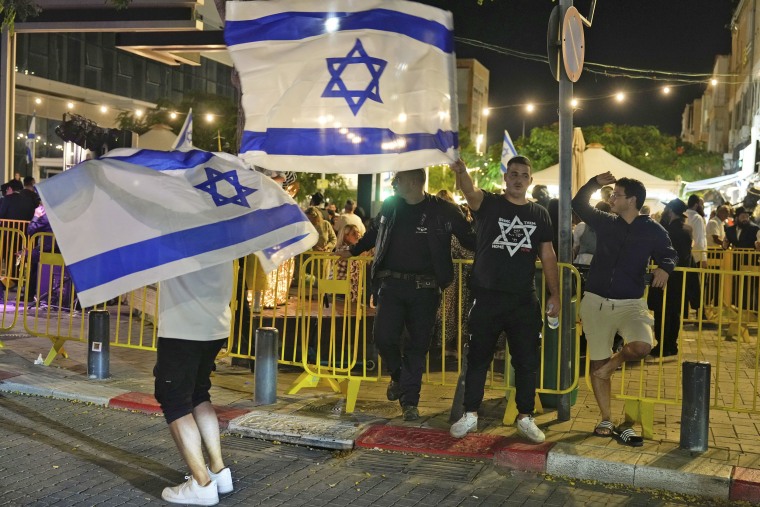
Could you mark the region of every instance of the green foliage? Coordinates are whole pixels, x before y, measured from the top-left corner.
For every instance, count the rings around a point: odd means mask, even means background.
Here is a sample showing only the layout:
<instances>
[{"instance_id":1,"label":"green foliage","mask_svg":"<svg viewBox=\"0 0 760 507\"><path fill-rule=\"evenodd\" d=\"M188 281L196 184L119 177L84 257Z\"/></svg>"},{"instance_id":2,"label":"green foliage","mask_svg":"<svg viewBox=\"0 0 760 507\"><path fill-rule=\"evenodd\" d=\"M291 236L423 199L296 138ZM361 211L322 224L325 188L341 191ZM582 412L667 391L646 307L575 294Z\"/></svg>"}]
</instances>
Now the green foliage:
<instances>
[{"instance_id":1,"label":"green foliage","mask_svg":"<svg viewBox=\"0 0 760 507\"><path fill-rule=\"evenodd\" d=\"M340 174L328 174L324 177L328 180L328 190L319 190L330 203L335 203L337 207L338 213L342 212L342 207L348 197L356 200L356 192L348 189L346 181ZM317 192L317 180L323 176L319 173L310 173L300 172L298 176L299 189L295 197L296 201L308 203L310 196Z\"/></svg>"},{"instance_id":2,"label":"green foliage","mask_svg":"<svg viewBox=\"0 0 760 507\"><path fill-rule=\"evenodd\" d=\"M702 147L683 142L678 137L662 134L655 126L636 126L605 124L601 126L590 126L582 128L586 144L597 143L602 144L605 150L629 164L645 172L666 180L674 180L679 177L686 181L695 181L720 175L722 170L722 154L709 153ZM517 139L516 146L519 152L529 157L533 162L535 172L558 163L559 142L558 123L550 126L531 129L530 137Z\"/></svg>"},{"instance_id":3,"label":"green foliage","mask_svg":"<svg viewBox=\"0 0 760 507\"><path fill-rule=\"evenodd\" d=\"M500 169L501 145L495 144L487 148L483 154L478 154L467 129L461 128L459 132L460 155L469 169L478 169L470 173L476 185L487 190L496 190L502 187L503 177ZM455 189L455 175L446 165L430 166L428 174L428 192L434 194L443 188L453 192Z\"/></svg>"},{"instance_id":4,"label":"green foliage","mask_svg":"<svg viewBox=\"0 0 760 507\"><path fill-rule=\"evenodd\" d=\"M2 16L2 20L0 24L0 31L7 29L12 36L13 34L16 19L23 21L30 17L37 16L41 10L34 0L0 0L0 16Z\"/></svg>"}]
</instances>

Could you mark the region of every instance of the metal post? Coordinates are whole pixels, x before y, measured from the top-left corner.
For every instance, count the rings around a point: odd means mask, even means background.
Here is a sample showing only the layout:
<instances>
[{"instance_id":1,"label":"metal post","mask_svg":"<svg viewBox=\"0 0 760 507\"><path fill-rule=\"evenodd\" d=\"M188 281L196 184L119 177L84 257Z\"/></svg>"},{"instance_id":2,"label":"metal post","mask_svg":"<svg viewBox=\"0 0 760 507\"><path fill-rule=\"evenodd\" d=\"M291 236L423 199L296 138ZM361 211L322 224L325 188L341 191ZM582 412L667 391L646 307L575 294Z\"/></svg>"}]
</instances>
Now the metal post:
<instances>
[{"instance_id":1,"label":"metal post","mask_svg":"<svg viewBox=\"0 0 760 507\"><path fill-rule=\"evenodd\" d=\"M254 390L254 402L258 405L265 405L277 403L277 370L278 332L277 328L267 327L265 328L258 328L255 332L255 364L254 377L255 381Z\"/></svg>"},{"instance_id":2,"label":"metal post","mask_svg":"<svg viewBox=\"0 0 760 507\"><path fill-rule=\"evenodd\" d=\"M14 176L14 160L13 156L15 128L15 69L16 37L10 34L7 28L0 32L0 167L4 168L3 181L7 181Z\"/></svg>"},{"instance_id":3,"label":"metal post","mask_svg":"<svg viewBox=\"0 0 760 507\"><path fill-rule=\"evenodd\" d=\"M110 335L109 312L105 310L93 310L88 313L89 319L88 344L88 379L106 379L110 377L109 364L110 366Z\"/></svg>"},{"instance_id":4,"label":"metal post","mask_svg":"<svg viewBox=\"0 0 760 507\"><path fill-rule=\"evenodd\" d=\"M572 256L571 206L573 111L571 105L573 85L564 71L560 68L559 75L559 152L560 174L559 223L558 260L562 263L572 263ZM559 380L561 389L565 389L571 384L573 355L572 350L572 322L574 318L570 303L572 295L572 277L568 273L561 277L561 301L565 307L561 313L560 358ZM558 419L564 421L569 420L571 404L570 394L560 395L558 401ZM567 9L573 6L573 0L560 0L560 11L562 20Z\"/></svg>"},{"instance_id":5,"label":"metal post","mask_svg":"<svg viewBox=\"0 0 760 507\"><path fill-rule=\"evenodd\" d=\"M682 390L683 394L680 439L679 444L680 448L694 452L706 452L708 445L711 365L707 362L683 362Z\"/></svg>"}]
</instances>

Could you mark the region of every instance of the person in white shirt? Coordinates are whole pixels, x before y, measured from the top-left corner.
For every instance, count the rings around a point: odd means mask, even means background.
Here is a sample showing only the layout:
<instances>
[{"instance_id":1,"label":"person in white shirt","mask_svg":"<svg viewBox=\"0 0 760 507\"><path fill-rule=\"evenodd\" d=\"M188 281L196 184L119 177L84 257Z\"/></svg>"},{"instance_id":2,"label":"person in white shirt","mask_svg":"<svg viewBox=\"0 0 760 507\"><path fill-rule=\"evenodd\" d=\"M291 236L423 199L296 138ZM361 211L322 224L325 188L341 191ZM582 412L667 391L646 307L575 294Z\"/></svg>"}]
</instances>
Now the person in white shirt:
<instances>
[{"instance_id":1,"label":"person in white shirt","mask_svg":"<svg viewBox=\"0 0 760 507\"><path fill-rule=\"evenodd\" d=\"M708 246L713 247L722 247L725 236L725 222L729 215L729 211L727 205L720 205L717 209L714 217L709 220L706 227L706 233L708 240Z\"/></svg>"},{"instance_id":2,"label":"person in white shirt","mask_svg":"<svg viewBox=\"0 0 760 507\"><path fill-rule=\"evenodd\" d=\"M190 471L187 481L175 487L166 487L161 497L168 502L190 505L215 505L219 500L219 493L228 493L234 490L230 470L225 466L221 451L218 417L210 401L209 390L211 386L210 376L217 354L227 342L231 326L232 263L224 263L160 282L157 357L154 370L155 382L155 398L159 402L175 443ZM207 466L203 452L205 446L209 460Z\"/></svg>"},{"instance_id":3,"label":"person in white shirt","mask_svg":"<svg viewBox=\"0 0 760 507\"><path fill-rule=\"evenodd\" d=\"M687 204L688 208L685 213L687 218L687 223L692 229L692 247L693 257L698 267L702 268L706 268L707 264L707 253L706 222L704 216L704 202L701 196L693 193L689 198Z\"/></svg>"},{"instance_id":4,"label":"person in white shirt","mask_svg":"<svg viewBox=\"0 0 760 507\"><path fill-rule=\"evenodd\" d=\"M345 225L354 225L358 228L361 235L363 236L366 232L366 228L359 216L354 213L356 206L355 202L351 199L347 199L344 207L344 211L338 218L336 224L336 232L340 232Z\"/></svg>"}]
</instances>

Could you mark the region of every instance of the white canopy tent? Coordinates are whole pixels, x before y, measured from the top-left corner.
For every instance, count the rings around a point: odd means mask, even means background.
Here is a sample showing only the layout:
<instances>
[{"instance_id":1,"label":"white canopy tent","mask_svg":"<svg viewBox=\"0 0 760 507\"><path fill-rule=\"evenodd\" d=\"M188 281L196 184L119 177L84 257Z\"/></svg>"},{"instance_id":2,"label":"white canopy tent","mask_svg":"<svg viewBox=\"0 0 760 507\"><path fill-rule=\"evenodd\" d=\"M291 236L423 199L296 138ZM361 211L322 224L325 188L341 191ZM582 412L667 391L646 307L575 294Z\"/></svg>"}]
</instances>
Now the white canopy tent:
<instances>
[{"instance_id":1,"label":"white canopy tent","mask_svg":"<svg viewBox=\"0 0 760 507\"><path fill-rule=\"evenodd\" d=\"M136 147L144 149L149 149L163 151L170 151L177 137L177 135L173 133L169 126L161 124L156 124L149 131L144 134L139 136Z\"/></svg>"},{"instance_id":2,"label":"white canopy tent","mask_svg":"<svg viewBox=\"0 0 760 507\"><path fill-rule=\"evenodd\" d=\"M648 200L653 199L660 201L667 201L678 196L681 185L681 181L671 181L661 179L634 167L615 157L603 149L602 145L595 143L590 143L583 153L583 168L585 172L585 177L581 178L580 185L584 184L592 177L610 170L616 178L626 177L636 179L642 182L646 188ZM559 163L546 169L533 174L533 185L542 184L547 186L550 193L555 196L559 194Z\"/></svg>"}]
</instances>

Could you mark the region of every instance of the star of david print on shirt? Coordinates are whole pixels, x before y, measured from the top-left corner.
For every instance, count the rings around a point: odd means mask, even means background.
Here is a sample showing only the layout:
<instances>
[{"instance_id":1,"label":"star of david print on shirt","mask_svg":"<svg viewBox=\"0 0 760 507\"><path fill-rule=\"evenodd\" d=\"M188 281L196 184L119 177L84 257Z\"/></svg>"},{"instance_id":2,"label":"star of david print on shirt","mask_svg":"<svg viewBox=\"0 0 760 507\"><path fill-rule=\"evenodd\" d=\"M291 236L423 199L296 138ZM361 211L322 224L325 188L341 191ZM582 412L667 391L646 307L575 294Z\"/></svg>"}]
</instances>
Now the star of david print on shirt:
<instances>
[{"instance_id":1,"label":"star of david print on shirt","mask_svg":"<svg viewBox=\"0 0 760 507\"><path fill-rule=\"evenodd\" d=\"M523 223L518 216L511 220L500 218L498 220L498 224L501 230L501 234L496 238L492 244L492 248L501 249L506 249L512 257L520 248L532 249L531 237L537 227L534 223L530 222Z\"/></svg>"}]
</instances>

